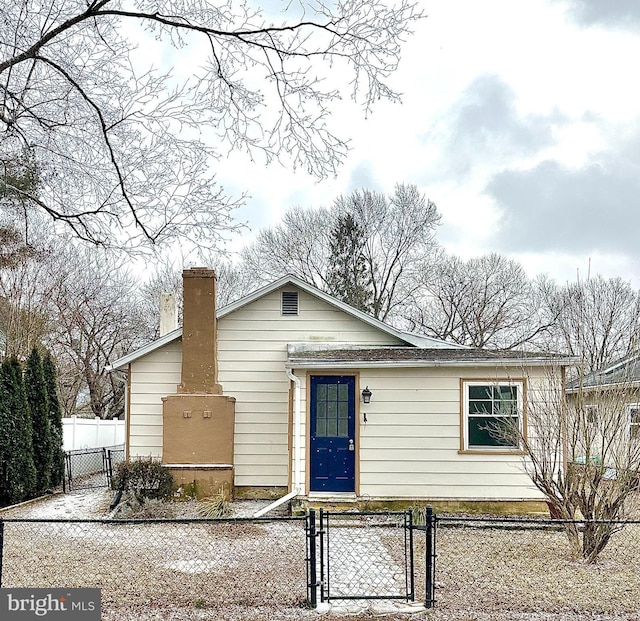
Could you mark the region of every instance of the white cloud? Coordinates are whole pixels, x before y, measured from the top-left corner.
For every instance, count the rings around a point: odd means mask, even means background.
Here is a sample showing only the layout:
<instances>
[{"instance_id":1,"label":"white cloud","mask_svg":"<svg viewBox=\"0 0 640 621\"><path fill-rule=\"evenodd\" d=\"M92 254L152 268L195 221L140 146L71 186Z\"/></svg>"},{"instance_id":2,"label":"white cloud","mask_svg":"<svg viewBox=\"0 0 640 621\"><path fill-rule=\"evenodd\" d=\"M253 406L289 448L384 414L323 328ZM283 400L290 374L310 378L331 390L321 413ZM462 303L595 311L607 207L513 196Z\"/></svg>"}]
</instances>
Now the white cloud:
<instances>
[{"instance_id":1,"label":"white cloud","mask_svg":"<svg viewBox=\"0 0 640 621\"><path fill-rule=\"evenodd\" d=\"M636 84L636 60L640 55L640 34L636 34L640 13L640 3L560 0L538 0L524 3L511 0L423 0L428 18L419 23L406 45L400 68L391 83L404 94L401 106L382 102L366 120L359 108L347 100L338 103L332 125L340 135L351 138L351 150L337 177L318 182L301 171L293 173L276 164L267 168L236 154L219 164L218 179L228 190L247 190L252 197L240 214L255 228L275 224L288 207L329 205L337 196L364 186L391 193L396 182L416 183L441 211L444 220L438 236L447 249L466 256L499 250L521 260L530 273L545 271L563 281L586 269L591 256L592 271L636 279L640 273L635 231L640 223L640 169L640 93Z\"/></svg>"}]
</instances>

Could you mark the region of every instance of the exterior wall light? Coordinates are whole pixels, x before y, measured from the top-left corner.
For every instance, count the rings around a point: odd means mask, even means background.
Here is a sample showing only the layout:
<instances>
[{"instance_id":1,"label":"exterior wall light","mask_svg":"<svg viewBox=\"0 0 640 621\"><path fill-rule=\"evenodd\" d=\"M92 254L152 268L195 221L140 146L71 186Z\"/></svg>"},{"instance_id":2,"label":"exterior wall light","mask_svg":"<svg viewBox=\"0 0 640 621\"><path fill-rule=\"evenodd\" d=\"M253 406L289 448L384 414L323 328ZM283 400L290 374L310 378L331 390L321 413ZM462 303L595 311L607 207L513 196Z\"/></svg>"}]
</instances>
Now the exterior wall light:
<instances>
[{"instance_id":1,"label":"exterior wall light","mask_svg":"<svg viewBox=\"0 0 640 621\"><path fill-rule=\"evenodd\" d=\"M369 404L371 401L372 392L369 390L368 385L362 392L362 399L364 404Z\"/></svg>"}]
</instances>

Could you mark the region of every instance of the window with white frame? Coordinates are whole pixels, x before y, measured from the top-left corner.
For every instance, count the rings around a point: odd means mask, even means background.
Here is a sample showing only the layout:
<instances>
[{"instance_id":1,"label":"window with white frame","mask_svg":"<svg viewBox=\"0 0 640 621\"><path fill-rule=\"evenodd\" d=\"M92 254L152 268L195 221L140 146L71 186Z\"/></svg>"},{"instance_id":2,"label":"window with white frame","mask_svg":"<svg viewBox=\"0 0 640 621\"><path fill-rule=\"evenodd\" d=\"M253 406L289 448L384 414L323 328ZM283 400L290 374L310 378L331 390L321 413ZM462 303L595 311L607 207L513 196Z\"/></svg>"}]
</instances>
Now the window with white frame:
<instances>
[{"instance_id":1,"label":"window with white frame","mask_svg":"<svg viewBox=\"0 0 640 621\"><path fill-rule=\"evenodd\" d=\"M523 431L523 381L494 382L482 381L463 381L463 414L464 450L519 450L519 436Z\"/></svg>"},{"instance_id":2,"label":"window with white frame","mask_svg":"<svg viewBox=\"0 0 640 621\"><path fill-rule=\"evenodd\" d=\"M640 404L628 404L629 421L629 425L630 437L640 439Z\"/></svg>"}]
</instances>

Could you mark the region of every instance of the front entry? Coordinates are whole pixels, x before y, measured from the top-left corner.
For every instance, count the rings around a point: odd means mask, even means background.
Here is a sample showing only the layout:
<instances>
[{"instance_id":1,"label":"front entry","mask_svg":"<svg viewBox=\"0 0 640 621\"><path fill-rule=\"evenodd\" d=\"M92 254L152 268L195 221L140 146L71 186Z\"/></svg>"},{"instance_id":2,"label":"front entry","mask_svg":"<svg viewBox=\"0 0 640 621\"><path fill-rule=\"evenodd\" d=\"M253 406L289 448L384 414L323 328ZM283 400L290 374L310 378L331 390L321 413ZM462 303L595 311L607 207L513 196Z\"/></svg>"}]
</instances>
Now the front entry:
<instances>
[{"instance_id":1,"label":"front entry","mask_svg":"<svg viewBox=\"0 0 640 621\"><path fill-rule=\"evenodd\" d=\"M355 487L355 376L310 376L310 491L323 492L355 492Z\"/></svg>"}]
</instances>

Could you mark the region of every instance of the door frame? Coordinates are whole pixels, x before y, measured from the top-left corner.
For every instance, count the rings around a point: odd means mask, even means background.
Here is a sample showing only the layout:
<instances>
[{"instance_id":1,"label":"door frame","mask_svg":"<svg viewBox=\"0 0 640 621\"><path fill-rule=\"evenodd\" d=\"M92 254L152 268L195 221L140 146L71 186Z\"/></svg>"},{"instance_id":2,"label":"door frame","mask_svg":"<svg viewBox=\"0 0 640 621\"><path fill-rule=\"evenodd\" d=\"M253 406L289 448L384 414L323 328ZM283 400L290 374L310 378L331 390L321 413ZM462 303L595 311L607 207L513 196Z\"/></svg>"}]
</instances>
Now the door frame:
<instances>
[{"instance_id":1,"label":"door frame","mask_svg":"<svg viewBox=\"0 0 640 621\"><path fill-rule=\"evenodd\" d=\"M311 441L310 437L311 423L311 377L320 376L324 377L337 376L349 376L354 378L354 388L355 392L354 399L355 450L354 461L354 491L356 496L360 497L360 376L360 372L351 370L329 370L319 369L306 371L305 394L306 409L305 426L305 493L307 496L311 493L310 489L311 479ZM336 492L336 495L343 494L351 494L351 492Z\"/></svg>"}]
</instances>

